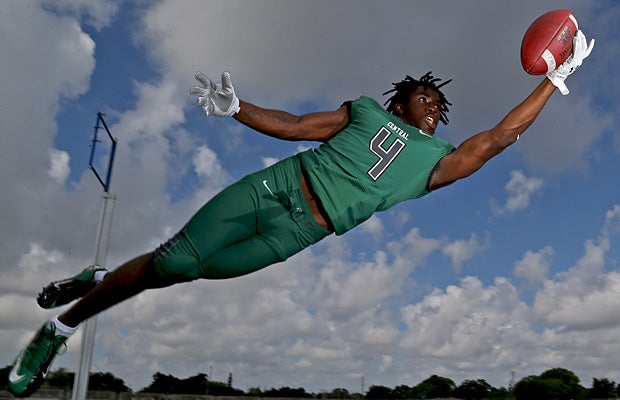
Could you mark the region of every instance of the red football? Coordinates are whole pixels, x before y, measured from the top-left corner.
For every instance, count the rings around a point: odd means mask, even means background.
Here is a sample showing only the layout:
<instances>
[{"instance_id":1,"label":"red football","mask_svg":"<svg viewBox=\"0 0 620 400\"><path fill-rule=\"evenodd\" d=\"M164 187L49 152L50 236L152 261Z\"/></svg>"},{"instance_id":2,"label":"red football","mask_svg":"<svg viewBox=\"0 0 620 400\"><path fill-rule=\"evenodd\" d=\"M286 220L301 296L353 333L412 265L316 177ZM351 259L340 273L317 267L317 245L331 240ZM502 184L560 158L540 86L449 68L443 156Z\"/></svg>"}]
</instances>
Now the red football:
<instances>
[{"instance_id":1,"label":"red football","mask_svg":"<svg viewBox=\"0 0 620 400\"><path fill-rule=\"evenodd\" d=\"M527 30L523 38L521 46L521 62L524 69L527 73L534 75L541 75L552 71L565 62L572 52L573 39L578 29L578 24L574 15L568 10L555 10L546 13L541 16L532 23Z\"/></svg>"}]
</instances>

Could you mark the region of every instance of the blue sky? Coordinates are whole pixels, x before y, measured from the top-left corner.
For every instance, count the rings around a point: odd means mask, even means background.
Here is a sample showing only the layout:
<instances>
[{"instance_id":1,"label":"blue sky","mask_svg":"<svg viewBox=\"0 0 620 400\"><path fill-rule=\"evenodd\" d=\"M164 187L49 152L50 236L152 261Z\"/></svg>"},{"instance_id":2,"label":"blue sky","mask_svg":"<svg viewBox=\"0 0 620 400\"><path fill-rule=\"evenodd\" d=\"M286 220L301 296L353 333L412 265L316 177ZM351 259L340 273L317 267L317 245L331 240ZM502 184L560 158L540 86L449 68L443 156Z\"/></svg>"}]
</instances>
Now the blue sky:
<instances>
[{"instance_id":1,"label":"blue sky","mask_svg":"<svg viewBox=\"0 0 620 400\"><path fill-rule=\"evenodd\" d=\"M349 0L330 1L238 0L132 2L63 0L59 1L4 1L0 6L1 79L4 95L0 103L2 197L0 312L0 365L8 365L41 323L57 312L38 309L34 299L41 286L79 271L91 262L102 189L87 166L96 112L102 112L119 143L110 190L117 196L107 265L111 267L153 248L176 232L203 203L226 185L248 173L315 144L282 142L253 132L230 119L205 118L188 93L197 69L217 79L223 70L230 70L238 96L258 105L299 113L335 109L344 101L366 95L382 101L381 94L406 74L420 76L431 69L436 76L455 79L444 89L452 105L449 126L440 126L437 135L457 145L471 135L493 126L542 79L524 74L518 59L521 36L531 21L550 9L571 8L586 36L597 40L593 53L567 82L571 95L555 94L539 118L521 140L468 179L378 215L342 237L331 237L285 262L246 277L228 281L198 282L143 294L101 315L92 370L113 372L136 391L149 384L155 371L184 377L213 370L215 380L225 380L231 371L237 388L294 386L317 392L342 387L359 392L362 377L366 385L414 385L435 373L456 380L485 379L494 386L507 386L513 370L517 379L558 366L573 370L587 387L594 377L619 381L620 287L620 186L618 182L620 139L616 132L620 81L616 69L620 7L613 1L521 1L476 0L461 4L446 0L433 2ZM75 369L80 332L54 366Z\"/></svg>"}]
</instances>

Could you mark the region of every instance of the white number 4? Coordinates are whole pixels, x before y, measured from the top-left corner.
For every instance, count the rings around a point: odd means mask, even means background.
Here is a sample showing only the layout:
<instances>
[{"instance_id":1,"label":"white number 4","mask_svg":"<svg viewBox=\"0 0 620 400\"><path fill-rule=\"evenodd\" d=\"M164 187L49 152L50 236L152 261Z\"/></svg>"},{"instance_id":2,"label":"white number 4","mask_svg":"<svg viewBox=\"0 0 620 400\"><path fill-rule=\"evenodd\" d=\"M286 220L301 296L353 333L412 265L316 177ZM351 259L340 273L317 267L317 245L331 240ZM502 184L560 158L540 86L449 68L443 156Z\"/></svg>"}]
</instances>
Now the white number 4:
<instances>
[{"instance_id":1,"label":"white number 4","mask_svg":"<svg viewBox=\"0 0 620 400\"><path fill-rule=\"evenodd\" d=\"M405 146L405 143L398 137L387 150L383 146L386 140L387 140L391 133L386 127L382 127L371 140L369 147L372 152L380 158L367 173L375 181L380 177L395 159Z\"/></svg>"}]
</instances>

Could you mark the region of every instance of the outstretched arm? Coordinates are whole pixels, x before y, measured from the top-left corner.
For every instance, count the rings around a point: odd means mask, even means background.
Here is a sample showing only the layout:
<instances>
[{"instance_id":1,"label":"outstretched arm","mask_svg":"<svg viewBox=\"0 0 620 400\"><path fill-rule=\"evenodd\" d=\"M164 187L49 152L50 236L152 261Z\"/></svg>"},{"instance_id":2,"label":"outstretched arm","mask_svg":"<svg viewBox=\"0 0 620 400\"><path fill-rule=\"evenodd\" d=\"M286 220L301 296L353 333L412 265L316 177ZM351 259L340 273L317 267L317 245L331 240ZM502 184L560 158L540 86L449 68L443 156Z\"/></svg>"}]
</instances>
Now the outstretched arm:
<instances>
[{"instance_id":1,"label":"outstretched arm","mask_svg":"<svg viewBox=\"0 0 620 400\"><path fill-rule=\"evenodd\" d=\"M533 123L557 87L548 79L544 79L526 99L509 113L504 118L498 125L491 129L477 134L464 141L456 150L442 159L437 166L429 183L429 188L433 190L449 184L472 174L479 169L489 160L500 153L506 148L518 140L519 136Z\"/></svg>"},{"instance_id":2,"label":"outstretched arm","mask_svg":"<svg viewBox=\"0 0 620 400\"><path fill-rule=\"evenodd\" d=\"M491 129L480 133L466 140L453 152L442 159L436 167L429 181L429 189L433 190L449 184L459 179L467 177L479 169L488 161L516 141L519 137L535 120L553 93L557 86L564 95L570 93L563 81L578 68L584 59L588 57L594 45L594 39L588 43L583 33L579 30L573 40L573 52L566 62L553 71L547 74L547 76L526 99L509 113L498 125Z\"/></svg>"},{"instance_id":3,"label":"outstretched arm","mask_svg":"<svg viewBox=\"0 0 620 400\"><path fill-rule=\"evenodd\" d=\"M192 95L198 96L197 102L203 109L205 115L232 116L240 122L251 128L269 136L285 140L295 141L300 140L325 141L338 132L347 125L349 116L346 107L341 107L335 111L311 113L299 116L283 111L262 108L241 100L236 96L229 72L222 73L222 84L218 85L205 75L199 72L194 77L202 84L189 90Z\"/></svg>"},{"instance_id":4,"label":"outstretched arm","mask_svg":"<svg viewBox=\"0 0 620 400\"><path fill-rule=\"evenodd\" d=\"M266 109L259 107L247 102L240 101L240 111L232 116L245 125L266 135L285 140L296 141L301 140L326 141L345 127L348 122L348 111L344 106L334 111L309 113L300 116L289 113L285 111Z\"/></svg>"}]
</instances>

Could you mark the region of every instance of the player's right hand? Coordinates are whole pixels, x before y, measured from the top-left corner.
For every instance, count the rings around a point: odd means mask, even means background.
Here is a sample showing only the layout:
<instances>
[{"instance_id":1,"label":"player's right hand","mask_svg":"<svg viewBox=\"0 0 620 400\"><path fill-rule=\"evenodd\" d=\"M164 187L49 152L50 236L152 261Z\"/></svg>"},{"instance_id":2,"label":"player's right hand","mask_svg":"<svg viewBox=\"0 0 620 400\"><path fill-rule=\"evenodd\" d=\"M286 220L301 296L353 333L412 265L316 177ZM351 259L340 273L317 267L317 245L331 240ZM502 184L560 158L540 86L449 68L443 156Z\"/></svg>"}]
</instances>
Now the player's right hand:
<instances>
[{"instance_id":1,"label":"player's right hand","mask_svg":"<svg viewBox=\"0 0 620 400\"><path fill-rule=\"evenodd\" d=\"M588 43L582 31L578 30L573 40L573 52L566 61L555 70L547 74L548 79L557 87L564 96L570 93L564 81L571 74L580 66L585 58L588 57L593 48L595 40L593 38L588 45Z\"/></svg>"},{"instance_id":2,"label":"player's right hand","mask_svg":"<svg viewBox=\"0 0 620 400\"><path fill-rule=\"evenodd\" d=\"M236 96L229 72L224 72L221 78L222 84L215 84L209 77L198 71L195 75L195 79L201 83L201 86L196 86L190 89L190 95L197 95L197 104L201 106L206 116L214 115L223 117L227 116L231 116L240 111L238 96Z\"/></svg>"}]
</instances>

